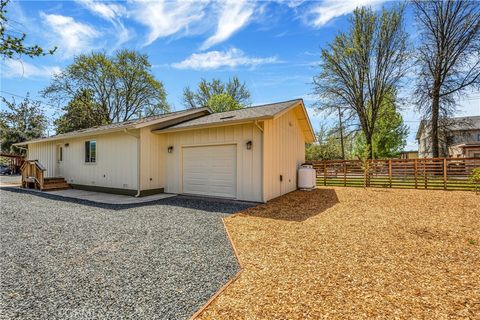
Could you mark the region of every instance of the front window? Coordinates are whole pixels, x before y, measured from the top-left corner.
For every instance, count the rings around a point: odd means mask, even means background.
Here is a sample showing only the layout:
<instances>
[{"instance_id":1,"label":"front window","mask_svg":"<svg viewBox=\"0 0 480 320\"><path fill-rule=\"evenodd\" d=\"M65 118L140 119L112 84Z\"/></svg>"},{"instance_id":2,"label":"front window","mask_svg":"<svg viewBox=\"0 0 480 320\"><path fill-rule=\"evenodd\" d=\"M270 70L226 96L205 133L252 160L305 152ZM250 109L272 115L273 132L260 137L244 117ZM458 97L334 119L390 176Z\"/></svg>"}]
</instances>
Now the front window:
<instances>
[{"instance_id":1,"label":"front window","mask_svg":"<svg viewBox=\"0 0 480 320\"><path fill-rule=\"evenodd\" d=\"M480 143L480 134L477 134L477 141L479 141Z\"/></svg>"},{"instance_id":2,"label":"front window","mask_svg":"<svg viewBox=\"0 0 480 320\"><path fill-rule=\"evenodd\" d=\"M96 142L95 140L85 141L85 162L90 163L95 163L96 161Z\"/></svg>"}]
</instances>

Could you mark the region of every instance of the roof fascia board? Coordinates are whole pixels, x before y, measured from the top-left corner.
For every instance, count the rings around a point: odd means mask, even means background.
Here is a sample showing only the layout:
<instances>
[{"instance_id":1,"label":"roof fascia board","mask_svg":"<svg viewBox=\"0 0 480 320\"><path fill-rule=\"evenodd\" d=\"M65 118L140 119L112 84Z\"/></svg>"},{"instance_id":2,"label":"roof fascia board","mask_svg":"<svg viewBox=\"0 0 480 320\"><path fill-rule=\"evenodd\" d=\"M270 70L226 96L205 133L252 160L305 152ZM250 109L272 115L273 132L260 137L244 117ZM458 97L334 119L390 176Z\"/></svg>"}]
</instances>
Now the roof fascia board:
<instances>
[{"instance_id":1,"label":"roof fascia board","mask_svg":"<svg viewBox=\"0 0 480 320\"><path fill-rule=\"evenodd\" d=\"M184 113L178 114L173 114L170 116L138 124L133 127L137 128L141 128L153 125L167 121L177 119L181 119L181 118L197 114L198 112L199 116L199 117L205 115L211 114L211 111L207 108L197 108L199 109L194 109L185 111Z\"/></svg>"},{"instance_id":2,"label":"roof fascia board","mask_svg":"<svg viewBox=\"0 0 480 320\"><path fill-rule=\"evenodd\" d=\"M234 121L222 122L220 123L204 124L193 126L186 127L182 128L172 128L152 130L151 132L156 134L169 133L184 131L199 129L218 127L222 127L232 125L248 124L253 123L256 121L262 121L274 118L270 116L265 116L263 117L259 117Z\"/></svg>"}]
</instances>

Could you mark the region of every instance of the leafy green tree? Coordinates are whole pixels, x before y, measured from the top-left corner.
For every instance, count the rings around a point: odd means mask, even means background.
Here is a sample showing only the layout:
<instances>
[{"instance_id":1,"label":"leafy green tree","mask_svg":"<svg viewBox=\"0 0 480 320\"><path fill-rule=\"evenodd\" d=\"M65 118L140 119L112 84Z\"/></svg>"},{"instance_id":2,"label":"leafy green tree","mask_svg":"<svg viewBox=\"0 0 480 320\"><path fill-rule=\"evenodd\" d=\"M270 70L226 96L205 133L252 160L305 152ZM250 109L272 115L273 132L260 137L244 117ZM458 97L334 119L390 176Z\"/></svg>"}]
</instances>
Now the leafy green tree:
<instances>
[{"instance_id":1,"label":"leafy green tree","mask_svg":"<svg viewBox=\"0 0 480 320\"><path fill-rule=\"evenodd\" d=\"M350 153L351 137L349 136L341 137L338 128L333 128L329 130L322 124L319 129L316 133L317 142L306 145L306 161L319 160L328 160L343 159L344 156L348 157ZM345 149L342 149L342 140L344 144ZM345 156L344 154L342 151L345 151Z\"/></svg>"},{"instance_id":2,"label":"leafy green tree","mask_svg":"<svg viewBox=\"0 0 480 320\"><path fill-rule=\"evenodd\" d=\"M392 99L388 99L382 106L379 112L377 123L372 139L373 158L386 158L397 157L406 145L406 140L409 132L408 127L404 124L402 115L397 110L395 103L392 102ZM354 155L361 158L369 149L363 132L359 132L355 137L354 146Z\"/></svg>"},{"instance_id":3,"label":"leafy green tree","mask_svg":"<svg viewBox=\"0 0 480 320\"><path fill-rule=\"evenodd\" d=\"M221 112L234 110L241 109L242 107L238 102L234 100L234 98L230 95L226 93L221 93L223 94L216 94L210 97L210 98L207 103L207 106L214 112Z\"/></svg>"},{"instance_id":4,"label":"leafy green tree","mask_svg":"<svg viewBox=\"0 0 480 320\"><path fill-rule=\"evenodd\" d=\"M9 101L2 96L2 102L5 106L5 110L0 112L0 146L2 151L10 152L20 154L24 154L24 150L13 146L14 143L22 142L24 141L43 137L47 127L47 119L39 102L30 100L28 93L27 96L22 102L18 103L12 97L12 101Z\"/></svg>"},{"instance_id":5,"label":"leafy green tree","mask_svg":"<svg viewBox=\"0 0 480 320\"><path fill-rule=\"evenodd\" d=\"M54 75L51 84L42 91L44 97L49 98L51 102L63 105L75 99L77 93L87 89L91 94L93 101L100 106L99 110L103 113L103 117L110 123L125 121L135 117L141 114L145 116L160 114L171 110L166 100L166 94L163 84L155 79L151 71L151 66L148 60L148 56L131 50L124 49L116 52L113 57L108 57L104 52L79 55L75 58L73 63L60 73Z\"/></svg>"},{"instance_id":6,"label":"leafy green tree","mask_svg":"<svg viewBox=\"0 0 480 320\"><path fill-rule=\"evenodd\" d=\"M189 87L185 87L183 94L183 100L187 108L198 108L208 106L217 110L212 110L215 112L234 110L246 107L250 105L250 93L245 83L241 83L237 77L234 77L225 83L218 79L214 79L209 82L203 78L198 85L198 88L196 92L192 91Z\"/></svg>"},{"instance_id":7,"label":"leafy green tree","mask_svg":"<svg viewBox=\"0 0 480 320\"><path fill-rule=\"evenodd\" d=\"M26 37L26 33L19 33L16 31L12 30L11 23L9 23L7 16L7 11L6 7L10 0L0 0L0 55L4 58L14 58L18 56L25 55L32 57L41 56L49 54L53 54L57 48L46 51L38 45L27 46L24 44Z\"/></svg>"},{"instance_id":8,"label":"leafy green tree","mask_svg":"<svg viewBox=\"0 0 480 320\"><path fill-rule=\"evenodd\" d=\"M372 141L380 110L382 105L388 97L387 93L398 86L406 70L405 65L408 59L407 38L403 25L404 7L395 7L391 9L383 9L381 13L377 13L370 8L363 7L355 9L348 33L340 33L327 48L321 51L321 71L314 79L314 90L321 100L321 103L332 106L341 106L350 110L356 117L367 142L369 158L373 157Z\"/></svg>"},{"instance_id":9,"label":"leafy green tree","mask_svg":"<svg viewBox=\"0 0 480 320\"><path fill-rule=\"evenodd\" d=\"M75 95L74 99L68 103L68 105L62 108L63 114L53 122L56 129L56 133L59 134L106 124L109 123L101 109L101 106L93 101L93 96L91 92L87 90L82 90Z\"/></svg>"}]
</instances>

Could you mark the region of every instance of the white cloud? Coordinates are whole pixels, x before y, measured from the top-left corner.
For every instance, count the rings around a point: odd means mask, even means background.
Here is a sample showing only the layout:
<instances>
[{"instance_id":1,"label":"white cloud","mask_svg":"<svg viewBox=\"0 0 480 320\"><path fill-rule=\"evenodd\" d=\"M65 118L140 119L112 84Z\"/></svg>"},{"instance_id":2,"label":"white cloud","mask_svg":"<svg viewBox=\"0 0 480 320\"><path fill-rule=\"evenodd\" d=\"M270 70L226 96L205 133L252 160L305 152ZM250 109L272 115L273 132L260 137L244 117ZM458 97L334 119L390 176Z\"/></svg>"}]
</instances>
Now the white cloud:
<instances>
[{"instance_id":1,"label":"white cloud","mask_svg":"<svg viewBox=\"0 0 480 320\"><path fill-rule=\"evenodd\" d=\"M309 23L318 28L323 26L333 19L350 13L354 11L357 7L366 6L375 6L383 2L383 0L325 0L310 8L310 15L314 18Z\"/></svg>"},{"instance_id":2,"label":"white cloud","mask_svg":"<svg viewBox=\"0 0 480 320\"><path fill-rule=\"evenodd\" d=\"M134 0L135 6L133 12L133 16L135 20L149 28L149 33L147 37L145 45L149 45L159 38L173 35L181 31L188 33L189 28L192 23L201 21L205 15L204 11L209 2L203 1L189 1L183 0L167 1L163 0L157 1L146 1Z\"/></svg>"},{"instance_id":3,"label":"white cloud","mask_svg":"<svg viewBox=\"0 0 480 320\"><path fill-rule=\"evenodd\" d=\"M2 77L7 78L40 78L51 77L53 74L61 72L60 67L56 66L38 66L19 60L7 59L2 62L1 71Z\"/></svg>"},{"instance_id":4,"label":"white cloud","mask_svg":"<svg viewBox=\"0 0 480 320\"><path fill-rule=\"evenodd\" d=\"M252 2L245 0L226 0L221 3L220 8L216 32L203 43L201 47L202 50L206 50L214 45L226 40L236 32L247 24L252 17L254 10Z\"/></svg>"},{"instance_id":5,"label":"white cloud","mask_svg":"<svg viewBox=\"0 0 480 320\"><path fill-rule=\"evenodd\" d=\"M92 12L100 16L105 19L110 20L123 16L127 16L127 9L123 6L118 4L112 3L108 3L91 0L77 0L77 2Z\"/></svg>"},{"instance_id":6,"label":"white cloud","mask_svg":"<svg viewBox=\"0 0 480 320\"><path fill-rule=\"evenodd\" d=\"M117 39L116 48L130 39L130 32L124 25L120 18L123 17L128 17L128 12L125 6L113 3L108 3L92 0L75 0L80 4L94 14L99 16L104 19L108 21L113 25L114 29L114 34Z\"/></svg>"},{"instance_id":7,"label":"white cloud","mask_svg":"<svg viewBox=\"0 0 480 320\"><path fill-rule=\"evenodd\" d=\"M181 62L175 63L171 66L178 69L191 69L198 70L217 69L223 67L228 67L233 68L241 66L248 66L252 67L264 64L279 63L278 59L275 57L269 57L263 58L246 56L243 51L235 48L232 48L226 51L213 51L193 54L189 57Z\"/></svg>"},{"instance_id":8,"label":"white cloud","mask_svg":"<svg viewBox=\"0 0 480 320\"><path fill-rule=\"evenodd\" d=\"M92 48L92 40L100 36L102 34L88 25L75 21L74 18L67 16L52 14L46 14L41 11L40 15L44 22L52 31L55 37L54 44L58 46L58 51L68 57L85 51Z\"/></svg>"}]
</instances>

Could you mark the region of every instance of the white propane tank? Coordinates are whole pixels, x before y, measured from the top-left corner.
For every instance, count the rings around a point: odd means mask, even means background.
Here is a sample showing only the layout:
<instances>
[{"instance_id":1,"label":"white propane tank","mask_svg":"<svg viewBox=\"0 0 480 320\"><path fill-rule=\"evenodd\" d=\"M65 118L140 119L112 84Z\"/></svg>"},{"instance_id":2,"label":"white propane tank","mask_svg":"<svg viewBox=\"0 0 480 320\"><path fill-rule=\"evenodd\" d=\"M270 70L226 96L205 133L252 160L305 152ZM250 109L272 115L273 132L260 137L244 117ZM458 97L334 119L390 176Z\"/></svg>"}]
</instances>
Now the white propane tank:
<instances>
[{"instance_id":1,"label":"white propane tank","mask_svg":"<svg viewBox=\"0 0 480 320\"><path fill-rule=\"evenodd\" d=\"M299 189L308 190L314 189L316 185L316 172L312 165L308 164L302 164L299 169L298 172L298 185Z\"/></svg>"}]
</instances>

